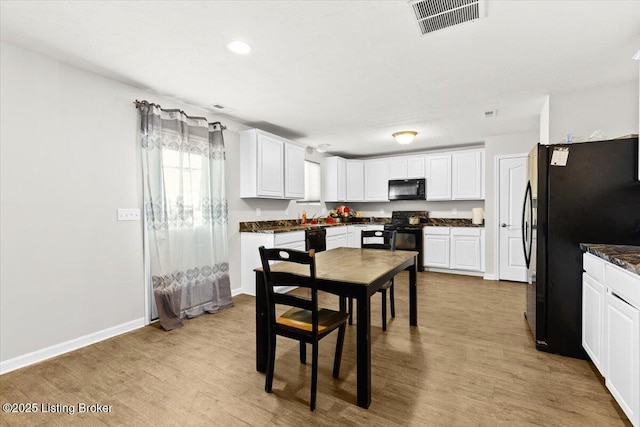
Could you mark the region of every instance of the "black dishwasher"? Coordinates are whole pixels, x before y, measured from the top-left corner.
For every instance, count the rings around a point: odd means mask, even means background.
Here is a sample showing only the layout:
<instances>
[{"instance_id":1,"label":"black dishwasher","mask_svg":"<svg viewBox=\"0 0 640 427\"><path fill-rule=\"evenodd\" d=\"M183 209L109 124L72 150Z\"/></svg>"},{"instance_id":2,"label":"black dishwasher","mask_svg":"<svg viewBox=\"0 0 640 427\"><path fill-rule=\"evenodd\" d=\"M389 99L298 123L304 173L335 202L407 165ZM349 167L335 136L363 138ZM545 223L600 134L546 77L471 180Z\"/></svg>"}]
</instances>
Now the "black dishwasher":
<instances>
[{"instance_id":1,"label":"black dishwasher","mask_svg":"<svg viewBox=\"0 0 640 427\"><path fill-rule=\"evenodd\" d=\"M326 250L326 229L322 228L323 229L317 228L319 229L311 229L305 230L305 250L308 251L312 249L317 252L321 252Z\"/></svg>"}]
</instances>

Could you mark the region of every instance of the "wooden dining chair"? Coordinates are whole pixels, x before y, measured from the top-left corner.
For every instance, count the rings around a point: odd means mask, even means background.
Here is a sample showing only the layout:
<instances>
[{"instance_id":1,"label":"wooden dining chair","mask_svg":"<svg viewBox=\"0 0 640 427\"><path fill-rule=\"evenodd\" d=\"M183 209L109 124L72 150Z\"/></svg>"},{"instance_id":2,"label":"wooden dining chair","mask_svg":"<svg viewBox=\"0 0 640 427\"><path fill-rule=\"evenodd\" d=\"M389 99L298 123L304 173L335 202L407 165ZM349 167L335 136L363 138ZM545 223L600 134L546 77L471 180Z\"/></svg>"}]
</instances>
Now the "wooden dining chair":
<instances>
[{"instance_id":1,"label":"wooden dining chair","mask_svg":"<svg viewBox=\"0 0 640 427\"><path fill-rule=\"evenodd\" d=\"M316 402L318 359L318 341L338 328L338 335L334 358L333 377L338 379L340 369L341 357L348 313L326 309L318 307L318 294L316 280L315 252L312 250L308 252L276 248L270 249L260 246L259 250L265 279L268 335L267 372L265 387L265 391L270 393L272 389L275 362L276 340L277 335L300 341L300 362L306 365L306 344L310 343L312 347L312 371L310 405L310 411L315 410ZM270 261L307 265L309 275L305 277L291 273L272 271ZM274 286L298 286L310 289L310 298L306 298L288 294L282 294L274 292ZM291 307L288 311L276 318L276 305Z\"/></svg>"},{"instance_id":2,"label":"wooden dining chair","mask_svg":"<svg viewBox=\"0 0 640 427\"><path fill-rule=\"evenodd\" d=\"M396 246L396 231L382 230L366 230L361 232L361 248L391 250L395 250ZM387 282L377 291L381 293L382 303L382 328L385 332L387 328L387 290L389 290L390 301L391 317L395 317L394 281L393 278ZM349 297L349 305L348 309L349 315L349 324L352 324L353 310L353 299Z\"/></svg>"}]
</instances>

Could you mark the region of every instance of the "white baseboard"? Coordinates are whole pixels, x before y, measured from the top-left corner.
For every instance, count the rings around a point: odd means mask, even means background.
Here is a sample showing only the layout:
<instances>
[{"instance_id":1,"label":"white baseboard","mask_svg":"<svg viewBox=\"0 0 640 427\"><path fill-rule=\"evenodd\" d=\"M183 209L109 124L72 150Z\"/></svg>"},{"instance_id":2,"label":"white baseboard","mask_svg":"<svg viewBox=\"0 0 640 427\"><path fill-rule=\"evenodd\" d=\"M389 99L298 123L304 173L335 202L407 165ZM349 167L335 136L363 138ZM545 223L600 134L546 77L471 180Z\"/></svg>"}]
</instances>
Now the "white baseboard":
<instances>
[{"instance_id":1,"label":"white baseboard","mask_svg":"<svg viewBox=\"0 0 640 427\"><path fill-rule=\"evenodd\" d=\"M453 274L462 275L467 275L472 276L483 277L485 273L481 272L461 270L450 269L431 267L424 267L424 271L433 272Z\"/></svg>"},{"instance_id":2,"label":"white baseboard","mask_svg":"<svg viewBox=\"0 0 640 427\"><path fill-rule=\"evenodd\" d=\"M236 289L232 289L231 292L231 296L234 297L242 294L246 294L246 292L244 292L242 288L238 288Z\"/></svg>"},{"instance_id":3,"label":"white baseboard","mask_svg":"<svg viewBox=\"0 0 640 427\"><path fill-rule=\"evenodd\" d=\"M495 274L485 274L484 276L484 280L498 280Z\"/></svg>"},{"instance_id":4,"label":"white baseboard","mask_svg":"<svg viewBox=\"0 0 640 427\"><path fill-rule=\"evenodd\" d=\"M143 317L129 322L99 331L61 343L17 357L4 361L0 362L0 375L7 373L20 368L52 358L104 340L145 326L145 321Z\"/></svg>"}]
</instances>

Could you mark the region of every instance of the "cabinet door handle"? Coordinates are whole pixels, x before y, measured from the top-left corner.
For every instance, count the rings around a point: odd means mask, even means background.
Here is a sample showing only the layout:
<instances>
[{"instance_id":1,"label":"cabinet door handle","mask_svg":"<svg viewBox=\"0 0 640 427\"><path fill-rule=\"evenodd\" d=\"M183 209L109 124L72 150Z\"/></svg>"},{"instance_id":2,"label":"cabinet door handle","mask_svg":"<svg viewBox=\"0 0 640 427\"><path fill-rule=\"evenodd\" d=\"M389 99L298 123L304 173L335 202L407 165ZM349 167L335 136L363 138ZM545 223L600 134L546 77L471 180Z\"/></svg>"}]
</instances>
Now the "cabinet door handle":
<instances>
[{"instance_id":1,"label":"cabinet door handle","mask_svg":"<svg viewBox=\"0 0 640 427\"><path fill-rule=\"evenodd\" d=\"M503 228L511 226L510 224L502 223L501 226Z\"/></svg>"}]
</instances>

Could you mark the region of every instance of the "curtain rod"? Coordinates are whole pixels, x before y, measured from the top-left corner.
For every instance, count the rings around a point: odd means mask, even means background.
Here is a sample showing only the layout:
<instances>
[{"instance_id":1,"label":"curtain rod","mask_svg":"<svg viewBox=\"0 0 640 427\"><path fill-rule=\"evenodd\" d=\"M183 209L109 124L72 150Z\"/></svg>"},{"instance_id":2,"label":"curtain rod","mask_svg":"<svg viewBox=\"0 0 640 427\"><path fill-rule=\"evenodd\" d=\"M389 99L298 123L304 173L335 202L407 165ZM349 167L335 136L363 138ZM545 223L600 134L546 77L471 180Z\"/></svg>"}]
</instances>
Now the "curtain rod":
<instances>
[{"instance_id":1,"label":"curtain rod","mask_svg":"<svg viewBox=\"0 0 640 427\"><path fill-rule=\"evenodd\" d=\"M209 123L206 117L194 116L190 116L181 109L163 109L164 111L171 112L178 112L183 114L187 117L191 119L199 119L207 121L209 125L219 125L222 131L228 128L220 123L219 121L211 123ZM161 109L163 108L159 104L151 103L145 100L140 101L136 99L133 103L138 110L141 104L145 103L156 106Z\"/></svg>"}]
</instances>

